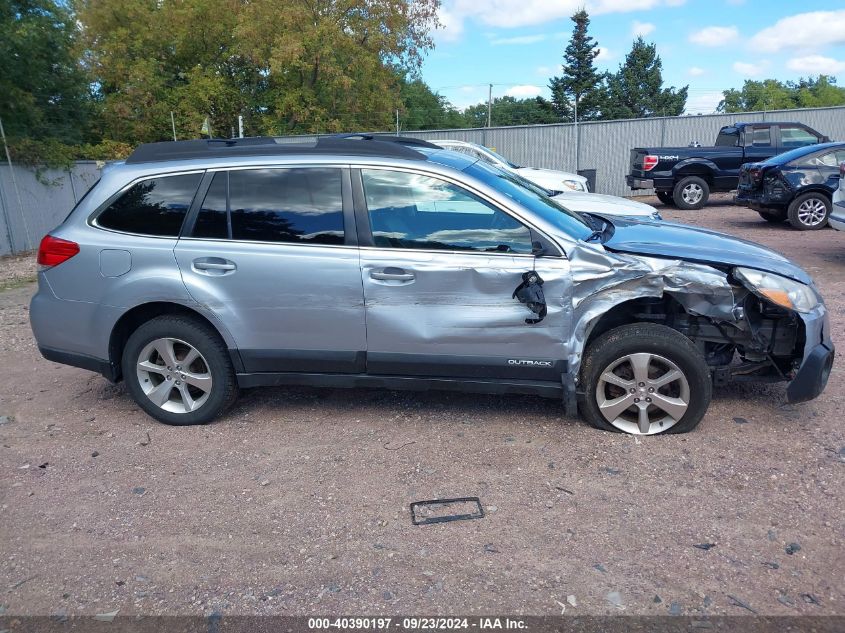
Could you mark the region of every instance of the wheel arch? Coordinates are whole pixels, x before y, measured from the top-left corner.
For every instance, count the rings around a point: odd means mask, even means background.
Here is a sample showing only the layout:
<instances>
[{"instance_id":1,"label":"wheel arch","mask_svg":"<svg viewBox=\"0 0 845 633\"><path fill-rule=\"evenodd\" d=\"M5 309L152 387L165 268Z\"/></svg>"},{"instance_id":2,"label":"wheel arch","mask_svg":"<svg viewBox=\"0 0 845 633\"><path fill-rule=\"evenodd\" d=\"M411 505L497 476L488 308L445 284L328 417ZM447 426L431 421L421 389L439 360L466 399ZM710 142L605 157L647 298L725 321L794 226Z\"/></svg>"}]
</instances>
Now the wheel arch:
<instances>
[{"instance_id":1,"label":"wheel arch","mask_svg":"<svg viewBox=\"0 0 845 633\"><path fill-rule=\"evenodd\" d=\"M833 192L828 188L820 184L812 184L804 187L799 191L798 191L793 199L793 201L799 197L804 195L813 193L815 194L819 194L826 198L828 202L832 203Z\"/></svg>"},{"instance_id":2,"label":"wheel arch","mask_svg":"<svg viewBox=\"0 0 845 633\"><path fill-rule=\"evenodd\" d=\"M108 347L109 361L112 367L117 381L122 379L121 363L124 349L128 339L139 326L152 319L164 315L182 315L196 320L206 325L219 336L228 349L231 359L236 371L242 371L242 364L233 339L225 327L218 323L214 317L207 315L196 309L182 304L168 301L154 301L138 305L126 311L115 323L110 334Z\"/></svg>"},{"instance_id":3,"label":"wheel arch","mask_svg":"<svg viewBox=\"0 0 845 633\"><path fill-rule=\"evenodd\" d=\"M688 176L696 176L704 179L707 184L712 187L714 182L714 176L718 168L713 162L701 159L693 159L679 162L673 169L676 182Z\"/></svg>"},{"instance_id":4,"label":"wheel arch","mask_svg":"<svg viewBox=\"0 0 845 633\"><path fill-rule=\"evenodd\" d=\"M659 296L643 296L627 300L615 305L586 325L585 336L584 350L595 340L605 332L620 326L641 323L655 323L654 319L640 316L644 310L652 310L657 307L667 308L665 314L675 314L678 310L685 311L681 303L669 293L665 293ZM672 326L671 322L664 322L663 325Z\"/></svg>"}]
</instances>

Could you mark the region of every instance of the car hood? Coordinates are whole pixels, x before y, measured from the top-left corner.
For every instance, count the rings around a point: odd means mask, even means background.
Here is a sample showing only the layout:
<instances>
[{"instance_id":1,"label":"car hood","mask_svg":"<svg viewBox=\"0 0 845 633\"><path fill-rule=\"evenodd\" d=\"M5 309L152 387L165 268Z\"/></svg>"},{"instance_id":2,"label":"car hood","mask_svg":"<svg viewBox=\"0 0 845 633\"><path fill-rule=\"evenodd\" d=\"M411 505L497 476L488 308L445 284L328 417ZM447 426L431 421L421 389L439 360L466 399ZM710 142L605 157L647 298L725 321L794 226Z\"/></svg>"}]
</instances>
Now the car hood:
<instances>
[{"instance_id":1,"label":"car hood","mask_svg":"<svg viewBox=\"0 0 845 633\"><path fill-rule=\"evenodd\" d=\"M656 257L675 258L706 264L734 266L742 266L775 273L808 284L813 281L805 271L782 255L758 244L713 231L669 222L640 222L623 218L613 218L614 234L603 244L608 250Z\"/></svg>"},{"instance_id":2,"label":"car hood","mask_svg":"<svg viewBox=\"0 0 845 633\"><path fill-rule=\"evenodd\" d=\"M588 182L586 178L577 174L561 171L527 167L520 167L515 170L518 174L530 180L545 181L555 182L560 186L564 180L574 180L584 183Z\"/></svg>"},{"instance_id":3,"label":"car hood","mask_svg":"<svg viewBox=\"0 0 845 633\"><path fill-rule=\"evenodd\" d=\"M624 198L608 195L568 191L552 197L570 211L593 213L617 216L647 217L651 218L657 213L656 209L649 205Z\"/></svg>"}]
</instances>

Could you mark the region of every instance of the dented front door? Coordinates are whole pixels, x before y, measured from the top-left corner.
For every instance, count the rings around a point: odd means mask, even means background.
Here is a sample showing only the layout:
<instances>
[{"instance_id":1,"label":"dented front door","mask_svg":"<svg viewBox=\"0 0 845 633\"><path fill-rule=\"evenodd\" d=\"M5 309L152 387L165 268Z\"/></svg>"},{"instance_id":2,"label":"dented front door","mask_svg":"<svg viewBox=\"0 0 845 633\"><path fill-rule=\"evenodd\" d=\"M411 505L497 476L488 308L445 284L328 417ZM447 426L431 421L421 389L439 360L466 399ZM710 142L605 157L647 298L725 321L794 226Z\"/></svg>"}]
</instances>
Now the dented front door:
<instances>
[{"instance_id":1,"label":"dented front door","mask_svg":"<svg viewBox=\"0 0 845 633\"><path fill-rule=\"evenodd\" d=\"M507 378L560 381L565 365L569 315L570 280L566 258L535 258L531 253L531 231L503 211L449 183L407 173L362 172L373 244L360 249L365 305L368 374L456 377ZM539 323L531 323L538 316L512 295L526 272L536 268L544 282L547 313Z\"/></svg>"}]
</instances>

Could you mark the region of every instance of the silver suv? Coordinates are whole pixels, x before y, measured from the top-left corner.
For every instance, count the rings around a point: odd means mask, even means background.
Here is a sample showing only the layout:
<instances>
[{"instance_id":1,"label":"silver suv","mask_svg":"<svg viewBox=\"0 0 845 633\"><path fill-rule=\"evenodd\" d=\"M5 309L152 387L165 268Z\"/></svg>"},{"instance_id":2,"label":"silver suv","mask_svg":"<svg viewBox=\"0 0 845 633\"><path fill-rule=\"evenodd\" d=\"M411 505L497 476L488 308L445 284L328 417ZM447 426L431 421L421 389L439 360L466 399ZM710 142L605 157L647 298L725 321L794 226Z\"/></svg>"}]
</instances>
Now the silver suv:
<instances>
[{"instance_id":1,"label":"silver suv","mask_svg":"<svg viewBox=\"0 0 845 633\"><path fill-rule=\"evenodd\" d=\"M787 398L796 402L817 396L826 384L834 356L824 304L806 272L764 247L693 227L571 212L484 163L415 139L360 136L324 138L312 145L282 144L271 138L143 144L124 162L110 167L62 225L43 239L39 252L39 288L31 303L31 324L42 354L48 359L96 371L113 381L125 380L129 393L148 414L167 424L209 423L235 401L239 389L267 385L312 385L534 394L560 399L569 415L579 410L596 427L636 434L689 431L702 419L714 386L734 381L788 381Z\"/></svg>"}]
</instances>

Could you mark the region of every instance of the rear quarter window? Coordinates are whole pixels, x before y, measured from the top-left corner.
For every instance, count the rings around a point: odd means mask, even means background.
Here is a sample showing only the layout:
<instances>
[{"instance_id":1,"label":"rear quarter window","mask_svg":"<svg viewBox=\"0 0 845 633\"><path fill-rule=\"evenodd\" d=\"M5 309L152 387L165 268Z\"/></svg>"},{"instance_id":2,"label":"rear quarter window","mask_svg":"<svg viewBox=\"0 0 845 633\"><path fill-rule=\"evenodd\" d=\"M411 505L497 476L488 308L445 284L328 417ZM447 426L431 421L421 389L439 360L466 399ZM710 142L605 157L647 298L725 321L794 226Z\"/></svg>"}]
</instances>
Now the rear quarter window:
<instances>
[{"instance_id":1,"label":"rear quarter window","mask_svg":"<svg viewBox=\"0 0 845 633\"><path fill-rule=\"evenodd\" d=\"M143 180L133 185L96 217L96 224L103 228L124 232L155 236L178 237L183 222L201 180L202 173L195 173L156 177Z\"/></svg>"}]
</instances>

